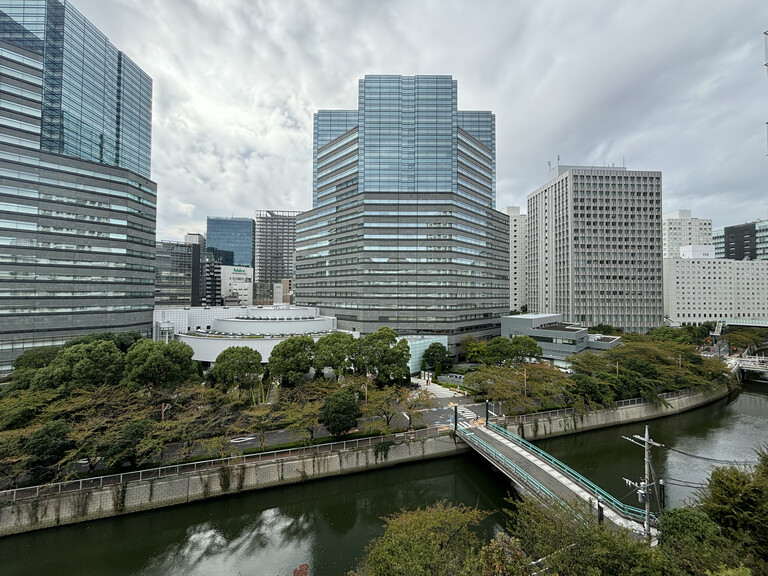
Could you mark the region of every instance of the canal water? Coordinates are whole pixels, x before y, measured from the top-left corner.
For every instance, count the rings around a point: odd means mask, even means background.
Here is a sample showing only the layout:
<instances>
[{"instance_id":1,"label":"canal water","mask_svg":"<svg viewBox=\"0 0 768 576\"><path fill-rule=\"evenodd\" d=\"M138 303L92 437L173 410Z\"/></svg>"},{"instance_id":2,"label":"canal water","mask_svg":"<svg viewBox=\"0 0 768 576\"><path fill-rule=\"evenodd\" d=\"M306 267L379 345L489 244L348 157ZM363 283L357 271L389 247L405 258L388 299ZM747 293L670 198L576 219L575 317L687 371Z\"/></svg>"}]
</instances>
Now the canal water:
<instances>
[{"instance_id":1,"label":"canal water","mask_svg":"<svg viewBox=\"0 0 768 576\"><path fill-rule=\"evenodd\" d=\"M510 483L474 455L467 455L264 491L112 519L42 531L0 539L0 575L109 576L290 576L301 563L309 563L311 576L341 576L354 567L368 541L382 533L381 517L405 508L423 507L442 499L496 511L484 526L486 537L505 523L502 509ZM704 482L716 460L755 461L755 448L768 441L768 384L748 384L740 395L685 414L649 422L652 438L668 447L653 450L654 469L659 477L668 478L668 504L677 505L692 497L695 490L671 484ZM637 480L643 475L643 450L620 437L643 433L643 423L537 442L542 447L615 495L636 504L636 499L621 477Z\"/></svg>"},{"instance_id":2,"label":"canal water","mask_svg":"<svg viewBox=\"0 0 768 576\"><path fill-rule=\"evenodd\" d=\"M670 417L648 421L650 438L666 447L651 449L652 464L656 477L666 480L666 502L668 506L680 506L694 498L698 485L705 481L714 466L730 463L754 463L757 459L755 450L761 446L768 446L768 384L746 383L741 393L701 408ZM639 483L644 473L643 448L631 443L622 437L643 436L645 423L636 423L545 440L537 441L537 445L628 504L639 506L636 492L626 485L625 478Z\"/></svg>"}]
</instances>

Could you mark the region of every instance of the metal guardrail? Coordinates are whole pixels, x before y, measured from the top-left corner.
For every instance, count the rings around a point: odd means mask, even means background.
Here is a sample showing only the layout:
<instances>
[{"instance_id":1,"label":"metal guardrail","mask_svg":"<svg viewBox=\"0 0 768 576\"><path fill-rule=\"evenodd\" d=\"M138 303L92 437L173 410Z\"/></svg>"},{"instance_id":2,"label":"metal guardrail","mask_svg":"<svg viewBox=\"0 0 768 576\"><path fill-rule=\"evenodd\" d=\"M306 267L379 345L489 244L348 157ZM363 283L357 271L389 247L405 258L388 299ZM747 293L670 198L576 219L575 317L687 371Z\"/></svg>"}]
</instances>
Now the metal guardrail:
<instances>
[{"instance_id":1,"label":"metal guardrail","mask_svg":"<svg viewBox=\"0 0 768 576\"><path fill-rule=\"evenodd\" d=\"M538 447L498 425L493 423L487 423L487 427L497 432L551 465L592 495L598 500L622 516L643 523L646 511L623 503L588 479Z\"/></svg>"},{"instance_id":2,"label":"metal guardrail","mask_svg":"<svg viewBox=\"0 0 768 576\"><path fill-rule=\"evenodd\" d=\"M564 408L562 409L552 410L512 416L503 416L505 423L531 423L543 419L555 418L577 414L577 411L573 408ZM689 388L658 394L659 398L665 400L695 393L700 391L699 389ZM620 400L616 402L616 408L620 408L629 406L654 403L653 399L639 398L631 398L633 399ZM587 413L591 412L587 409Z\"/></svg>"},{"instance_id":3,"label":"metal guardrail","mask_svg":"<svg viewBox=\"0 0 768 576\"><path fill-rule=\"evenodd\" d=\"M429 428L393 434L288 449L186 463L118 474L12 489L0 491L0 502L11 502L43 496L81 491L121 485L128 482L138 482L181 475L193 472L210 470L218 467L275 461L333 452L372 447L382 442L406 440L439 436L445 430L438 427Z\"/></svg>"},{"instance_id":4,"label":"metal guardrail","mask_svg":"<svg viewBox=\"0 0 768 576\"><path fill-rule=\"evenodd\" d=\"M563 501L540 482L510 459L491 446L472 432L465 428L459 427L457 430L458 435L468 443L476 447L480 452L484 454L490 459L502 464L513 472L519 480L538 494L546 496L559 503L565 505Z\"/></svg>"}]
</instances>

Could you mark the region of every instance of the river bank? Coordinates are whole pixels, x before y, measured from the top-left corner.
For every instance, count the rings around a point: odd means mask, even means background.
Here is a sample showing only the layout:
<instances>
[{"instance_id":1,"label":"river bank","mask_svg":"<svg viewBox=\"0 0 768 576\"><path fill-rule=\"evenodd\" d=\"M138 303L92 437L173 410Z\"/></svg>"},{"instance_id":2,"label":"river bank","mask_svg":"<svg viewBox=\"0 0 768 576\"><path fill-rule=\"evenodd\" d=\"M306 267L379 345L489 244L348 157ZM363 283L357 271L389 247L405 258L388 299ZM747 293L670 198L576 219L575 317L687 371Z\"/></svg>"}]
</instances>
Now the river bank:
<instances>
[{"instance_id":1,"label":"river bank","mask_svg":"<svg viewBox=\"0 0 768 576\"><path fill-rule=\"evenodd\" d=\"M393 466L410 462L453 455L469 450L466 445L437 428L379 438L320 445L301 450L292 450L223 459L65 483L0 492L0 536L110 517L197 501L254 490ZM506 427L527 439L540 439L657 418L704 406L728 394L727 385L716 389L683 394L667 395L664 406L638 400L616 408L580 414L565 410L506 419Z\"/></svg>"}]
</instances>

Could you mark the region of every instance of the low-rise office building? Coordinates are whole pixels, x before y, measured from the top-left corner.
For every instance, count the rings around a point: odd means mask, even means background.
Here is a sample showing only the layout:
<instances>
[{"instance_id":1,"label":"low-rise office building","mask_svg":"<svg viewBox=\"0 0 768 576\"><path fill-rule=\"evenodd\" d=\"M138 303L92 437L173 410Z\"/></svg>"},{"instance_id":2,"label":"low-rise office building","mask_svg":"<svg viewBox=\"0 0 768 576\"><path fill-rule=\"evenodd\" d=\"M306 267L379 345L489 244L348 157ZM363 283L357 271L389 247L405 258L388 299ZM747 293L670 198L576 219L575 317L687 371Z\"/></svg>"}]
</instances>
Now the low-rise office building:
<instances>
[{"instance_id":1,"label":"low-rise office building","mask_svg":"<svg viewBox=\"0 0 768 576\"><path fill-rule=\"evenodd\" d=\"M618 346L621 342L621 338L616 336L606 336L599 334L589 334L588 329L577 323L564 322L561 314L523 314L511 316L502 316L501 321L501 335L511 339L515 336L527 336L533 338L542 349L542 358L554 360L562 360L569 356L583 351L587 349L605 350Z\"/></svg>"},{"instance_id":2,"label":"low-rise office building","mask_svg":"<svg viewBox=\"0 0 768 576\"><path fill-rule=\"evenodd\" d=\"M319 316L317 308L284 306L196 307L159 309L154 312L154 340L166 340L175 339L191 346L194 351L193 359L211 364L223 350L235 346L247 346L256 350L261 354L263 362L267 362L274 347L287 338L297 335L310 335L316 340L324 335L337 331L336 318Z\"/></svg>"}]
</instances>

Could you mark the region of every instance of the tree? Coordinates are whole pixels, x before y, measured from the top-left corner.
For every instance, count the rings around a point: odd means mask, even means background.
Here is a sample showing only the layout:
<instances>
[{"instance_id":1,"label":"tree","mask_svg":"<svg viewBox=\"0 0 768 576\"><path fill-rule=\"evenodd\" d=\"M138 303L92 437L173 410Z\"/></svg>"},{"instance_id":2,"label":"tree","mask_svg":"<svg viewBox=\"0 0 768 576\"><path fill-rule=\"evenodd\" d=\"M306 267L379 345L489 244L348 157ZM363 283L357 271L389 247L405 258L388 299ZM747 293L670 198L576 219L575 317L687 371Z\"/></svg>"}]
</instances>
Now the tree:
<instances>
[{"instance_id":1,"label":"tree","mask_svg":"<svg viewBox=\"0 0 768 576\"><path fill-rule=\"evenodd\" d=\"M466 335L461 341L460 346L460 350L468 362L481 362L485 351L486 342L478 339L478 338L472 335Z\"/></svg>"},{"instance_id":2,"label":"tree","mask_svg":"<svg viewBox=\"0 0 768 576\"><path fill-rule=\"evenodd\" d=\"M249 390L253 405L266 401L266 396L261 378L263 370L261 354L256 350L246 346L226 348L218 355L214 364L209 373L210 377L219 385L226 390L237 388L240 393L244 390Z\"/></svg>"},{"instance_id":3,"label":"tree","mask_svg":"<svg viewBox=\"0 0 768 576\"><path fill-rule=\"evenodd\" d=\"M353 362L357 373L364 375L370 374L376 384L380 387L391 384L402 384L410 375L409 361L410 357L410 347L405 339L397 340L397 333L389 327L381 327L378 331L358 338L353 357Z\"/></svg>"},{"instance_id":4,"label":"tree","mask_svg":"<svg viewBox=\"0 0 768 576\"><path fill-rule=\"evenodd\" d=\"M13 363L13 367L14 371L22 369L38 369L49 365L55 358L60 348L59 346L43 346L26 350L15 359Z\"/></svg>"},{"instance_id":5,"label":"tree","mask_svg":"<svg viewBox=\"0 0 768 576\"><path fill-rule=\"evenodd\" d=\"M154 388L171 390L188 380L197 373L196 363L191 359L195 351L188 345L172 339L167 345L161 341L154 341L147 339L142 339L135 343L127 353L125 359L124 381L129 384Z\"/></svg>"},{"instance_id":6,"label":"tree","mask_svg":"<svg viewBox=\"0 0 768 576\"><path fill-rule=\"evenodd\" d=\"M272 378L278 381L281 386L290 387L299 385L304 382L307 374L312 366L315 349L315 343L312 337L307 335L301 335L287 338L274 347L270 355L268 366Z\"/></svg>"},{"instance_id":7,"label":"tree","mask_svg":"<svg viewBox=\"0 0 768 576\"><path fill-rule=\"evenodd\" d=\"M442 366L440 362L437 362L435 366L435 382L439 379L442 374Z\"/></svg>"},{"instance_id":8,"label":"tree","mask_svg":"<svg viewBox=\"0 0 768 576\"><path fill-rule=\"evenodd\" d=\"M344 388L328 396L323 410L325 427L334 436L340 436L348 432L357 425L356 413L358 409L356 395L350 388Z\"/></svg>"},{"instance_id":9,"label":"tree","mask_svg":"<svg viewBox=\"0 0 768 576\"><path fill-rule=\"evenodd\" d=\"M739 566L741 558L741 548L725 538L721 533L721 528L699 508L683 507L666 510L660 519L660 547L676 571L685 574L702 574L717 570L722 566Z\"/></svg>"},{"instance_id":10,"label":"tree","mask_svg":"<svg viewBox=\"0 0 768 576\"><path fill-rule=\"evenodd\" d=\"M426 362L428 369L434 369L439 362L442 368L447 371L450 370L453 364L446 347L441 342L434 342L426 349L423 355L423 360Z\"/></svg>"},{"instance_id":11,"label":"tree","mask_svg":"<svg viewBox=\"0 0 768 576\"><path fill-rule=\"evenodd\" d=\"M64 347L74 346L80 344L86 344L102 340L112 342L124 355L130 349L133 344L143 338L140 332L135 331L117 333L109 332L94 333L75 337L67 341L64 345Z\"/></svg>"},{"instance_id":12,"label":"tree","mask_svg":"<svg viewBox=\"0 0 768 576\"><path fill-rule=\"evenodd\" d=\"M403 510L386 518L384 535L369 543L364 558L354 574L358 576L445 576L471 573L471 568L477 565L477 557L482 547L474 528L487 516L487 512L460 505L453 505L442 501L424 509L419 508L413 511Z\"/></svg>"},{"instance_id":13,"label":"tree","mask_svg":"<svg viewBox=\"0 0 768 576\"><path fill-rule=\"evenodd\" d=\"M34 483L42 483L53 479L56 475L56 467L70 449L72 444L69 438L70 426L63 420L54 420L45 424L36 431L32 435L25 444L23 450L32 457L26 464Z\"/></svg>"},{"instance_id":14,"label":"tree","mask_svg":"<svg viewBox=\"0 0 768 576\"><path fill-rule=\"evenodd\" d=\"M114 385L118 383L123 373L124 361L124 356L112 341L96 340L87 342L61 348L51 363L47 366L36 371L31 385L37 389L62 387L68 389L94 387L100 385Z\"/></svg>"},{"instance_id":15,"label":"tree","mask_svg":"<svg viewBox=\"0 0 768 576\"><path fill-rule=\"evenodd\" d=\"M494 338L487 343L483 355L483 360L486 364L493 365L503 366L511 364L515 351L510 340L502 336Z\"/></svg>"},{"instance_id":16,"label":"tree","mask_svg":"<svg viewBox=\"0 0 768 576\"><path fill-rule=\"evenodd\" d=\"M113 436L105 438L102 448L104 457L108 465L120 465L127 461L131 468L135 468L141 459L148 457L159 447L152 443L150 435L152 421L148 419L143 419L126 424Z\"/></svg>"},{"instance_id":17,"label":"tree","mask_svg":"<svg viewBox=\"0 0 768 576\"><path fill-rule=\"evenodd\" d=\"M515 335L510 341L511 362L518 364L522 363L531 359L539 361L542 355L542 349L532 337L520 335Z\"/></svg>"},{"instance_id":18,"label":"tree","mask_svg":"<svg viewBox=\"0 0 768 576\"><path fill-rule=\"evenodd\" d=\"M537 567L537 571L563 575L600 574L662 576L669 573L665 557L657 547L650 548L645 541L635 538L629 531L613 529L604 524L598 524L593 511L581 508L574 502L567 507L551 501L546 507L536 500L526 499L512 502L515 511L509 511L512 535L519 539L522 549L526 551L530 558L546 558L545 562Z\"/></svg>"},{"instance_id":19,"label":"tree","mask_svg":"<svg viewBox=\"0 0 768 576\"><path fill-rule=\"evenodd\" d=\"M719 467L713 470L699 499L701 510L721 528L725 537L743 546L745 553L745 564L749 567L760 566L760 570L768 570L768 502L768 448L758 449L758 464L753 470L732 466Z\"/></svg>"},{"instance_id":20,"label":"tree","mask_svg":"<svg viewBox=\"0 0 768 576\"><path fill-rule=\"evenodd\" d=\"M313 365L318 374L322 375L324 368L332 368L337 377L349 368L351 362L351 358L355 343L355 339L351 334L338 332L325 335L318 339L315 345L315 349Z\"/></svg>"}]
</instances>

